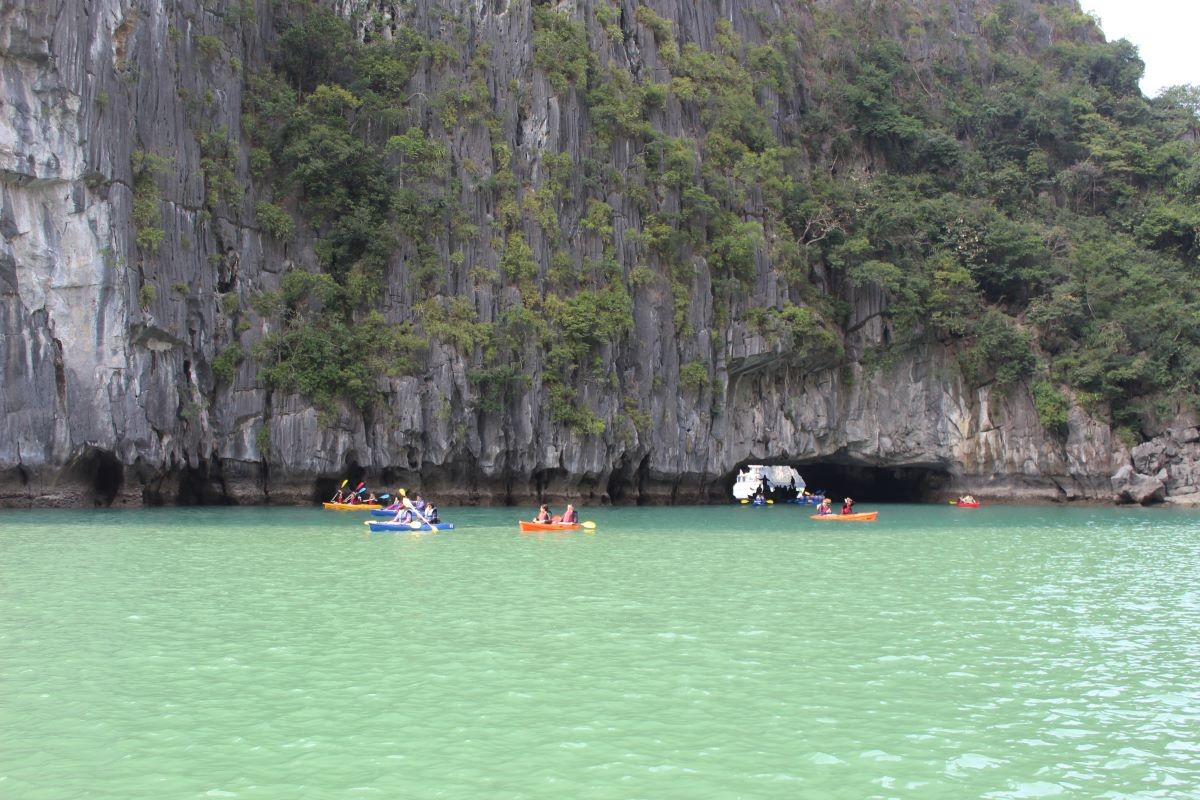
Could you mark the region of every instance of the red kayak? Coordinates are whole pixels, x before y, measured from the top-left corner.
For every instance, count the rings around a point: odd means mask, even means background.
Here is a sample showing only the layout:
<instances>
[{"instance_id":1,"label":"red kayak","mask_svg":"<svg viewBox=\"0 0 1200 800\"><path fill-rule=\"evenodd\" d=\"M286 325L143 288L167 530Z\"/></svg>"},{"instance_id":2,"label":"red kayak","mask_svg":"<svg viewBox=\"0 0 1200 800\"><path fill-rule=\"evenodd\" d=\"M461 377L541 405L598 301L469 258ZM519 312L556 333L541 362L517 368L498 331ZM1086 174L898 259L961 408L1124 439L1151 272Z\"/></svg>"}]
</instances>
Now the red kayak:
<instances>
[{"instance_id":1,"label":"red kayak","mask_svg":"<svg viewBox=\"0 0 1200 800\"><path fill-rule=\"evenodd\" d=\"M582 527L580 523L567 523L557 522L545 523L533 522L521 520L519 524L521 532L545 532L571 530L578 529Z\"/></svg>"},{"instance_id":2,"label":"red kayak","mask_svg":"<svg viewBox=\"0 0 1200 800\"><path fill-rule=\"evenodd\" d=\"M971 503L966 503L960 502L955 505L960 508L977 508L981 505L979 502Z\"/></svg>"}]
</instances>

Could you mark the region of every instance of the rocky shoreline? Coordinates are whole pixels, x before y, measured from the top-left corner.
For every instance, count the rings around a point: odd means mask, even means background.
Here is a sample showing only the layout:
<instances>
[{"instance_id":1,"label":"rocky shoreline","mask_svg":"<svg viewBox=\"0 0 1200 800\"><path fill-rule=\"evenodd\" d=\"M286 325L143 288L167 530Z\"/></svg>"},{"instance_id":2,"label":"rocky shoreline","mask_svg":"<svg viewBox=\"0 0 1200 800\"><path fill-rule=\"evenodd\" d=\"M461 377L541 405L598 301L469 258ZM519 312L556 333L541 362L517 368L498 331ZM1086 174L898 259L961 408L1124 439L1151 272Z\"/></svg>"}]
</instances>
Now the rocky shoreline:
<instances>
[{"instance_id":1,"label":"rocky shoreline","mask_svg":"<svg viewBox=\"0 0 1200 800\"><path fill-rule=\"evenodd\" d=\"M509 506L570 502L592 505L728 504L734 472L710 476L673 477L643 474L631 482L611 473L602 481L567 473L463 477L458 470L368 469L355 464L347 472L327 474L289 474L259 463L216 460L157 471L139 465L125 466L110 455L93 449L64 467L18 468L0 471L0 508L68 508L202 505L305 506L328 499L342 479L361 480L381 492L405 485L436 497L442 506ZM1106 494L1100 481L1065 483L1059 478L1027 474L1016 478L956 474L950 469L907 467L909 485L921 487L902 498L883 491L885 502L945 503L967 492L992 505L1122 505L1200 507L1200 426L1183 424L1163 431L1159 436L1134 448L1107 481L1111 488ZM812 463L798 469L827 478L834 494L850 494L879 502L879 487L900 473L894 464L871 467Z\"/></svg>"}]
</instances>

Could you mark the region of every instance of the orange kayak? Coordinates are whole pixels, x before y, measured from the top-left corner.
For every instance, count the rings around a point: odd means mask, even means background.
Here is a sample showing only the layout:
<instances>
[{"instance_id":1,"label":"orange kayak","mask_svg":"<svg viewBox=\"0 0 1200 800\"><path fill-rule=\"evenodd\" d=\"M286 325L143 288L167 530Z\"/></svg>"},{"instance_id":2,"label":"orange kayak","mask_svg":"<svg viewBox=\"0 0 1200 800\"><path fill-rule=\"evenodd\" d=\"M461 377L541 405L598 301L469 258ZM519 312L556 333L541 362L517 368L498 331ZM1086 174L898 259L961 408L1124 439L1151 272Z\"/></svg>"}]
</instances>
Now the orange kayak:
<instances>
[{"instance_id":1,"label":"orange kayak","mask_svg":"<svg viewBox=\"0 0 1200 800\"><path fill-rule=\"evenodd\" d=\"M381 509L383 506L380 504L351 504L324 502L323 507L327 510L350 511L368 511Z\"/></svg>"},{"instance_id":2,"label":"orange kayak","mask_svg":"<svg viewBox=\"0 0 1200 800\"><path fill-rule=\"evenodd\" d=\"M580 523L540 523L521 520L519 524L521 532L549 532L556 531L573 530L581 528Z\"/></svg>"},{"instance_id":3,"label":"orange kayak","mask_svg":"<svg viewBox=\"0 0 1200 800\"><path fill-rule=\"evenodd\" d=\"M878 514L877 510L870 512L863 512L847 514L812 515L810 519L828 521L874 521Z\"/></svg>"}]
</instances>

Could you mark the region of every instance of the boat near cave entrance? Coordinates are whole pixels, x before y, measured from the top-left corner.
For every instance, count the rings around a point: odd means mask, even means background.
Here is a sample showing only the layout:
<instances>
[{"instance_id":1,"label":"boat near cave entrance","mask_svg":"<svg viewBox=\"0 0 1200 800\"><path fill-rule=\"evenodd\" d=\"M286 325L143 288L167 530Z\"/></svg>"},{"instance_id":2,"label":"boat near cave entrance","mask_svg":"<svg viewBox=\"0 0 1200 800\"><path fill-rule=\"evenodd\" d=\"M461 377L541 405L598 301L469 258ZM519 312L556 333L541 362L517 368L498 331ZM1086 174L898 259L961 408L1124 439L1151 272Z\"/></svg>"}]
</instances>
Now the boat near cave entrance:
<instances>
[{"instance_id":1,"label":"boat near cave entrance","mask_svg":"<svg viewBox=\"0 0 1200 800\"><path fill-rule=\"evenodd\" d=\"M823 492L807 493L805 480L794 467L783 465L770 465L748 464L739 469L732 488L733 500L742 503L762 504L787 502L796 503L819 503Z\"/></svg>"}]
</instances>

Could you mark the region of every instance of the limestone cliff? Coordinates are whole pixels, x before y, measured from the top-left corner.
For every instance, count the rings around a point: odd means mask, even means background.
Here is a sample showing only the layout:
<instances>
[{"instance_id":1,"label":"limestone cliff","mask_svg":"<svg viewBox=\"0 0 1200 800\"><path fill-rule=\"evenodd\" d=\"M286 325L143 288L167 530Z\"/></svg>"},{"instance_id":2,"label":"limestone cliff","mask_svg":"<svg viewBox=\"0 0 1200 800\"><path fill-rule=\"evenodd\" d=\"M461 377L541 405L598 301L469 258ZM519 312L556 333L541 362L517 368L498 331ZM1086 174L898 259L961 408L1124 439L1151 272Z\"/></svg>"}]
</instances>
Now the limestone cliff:
<instances>
[{"instance_id":1,"label":"limestone cliff","mask_svg":"<svg viewBox=\"0 0 1200 800\"><path fill-rule=\"evenodd\" d=\"M512 383L499 405L484 404L472 373L480 356L432 336L414 374L378 377L379 403L318 408L305 393L270 389L255 358L234 359L227 381L214 372L214 362L234 344L247 354L282 323L251 311L255 295L277 291L289 270L316 270L322 230L255 173L243 123L247 77L264 70L283 23L268 0L61 0L55 4L12 0L0 14L0 445L0 505L307 502L347 475L379 486L420 485L446 504L528 502L535 496L598 502L702 502L724 498L735 469L748 461L831 468L845 481L918 475L916 498L935 499L963 490L994 498L1108 501L1120 495L1110 479L1125 464L1160 476L1168 499L1198 498L1194 436L1163 432L1188 445L1127 449L1101 417L1073 404L1064 430L1044 429L1026 378L1004 387L965 377L953 341L929 337L876 356L895 337L885 287L851 280L826 263L814 263L807 288L782 273L767 245L755 250L747 289L721 304L712 257L692 255L682 298L644 241L648 206L594 173L628 173L645 155L617 135L599 167L580 156L594 116L576 87L556 85L535 62L533 9L518 0L339 0L329 5L359 36L390 37L403 25L462 50L461 61L424 59L404 85L407 117L444 141L469 238L431 229L428 245L444 269L442 294L466 297L483 322L494 322L513 304L514 282L476 280L480 269L502 274L504 210L484 186L503 170L497 145L511 154L512 198L519 206L547 180L546 153L576 154L556 212L564 246L528 217L518 224L543 280L559 248L577 265L609 253L631 289L631 330L597 343L571 400L602 425L572 427L553 412L543 352L529 343L519 361L527 381ZM765 44L779 25L816 26L822 13L853 13L854 3L659 0L649 4L680 41L711 51L723 20L747 46ZM601 62L624 74L670 80L662 42L638 16L639 3L579 0L556 9L583 24ZM800 307L813 290L842 304L835 342L825 349L795 346L749 320L747 309ZM388 259L382 308L389 322L420 322L415 284L416 245L401 241ZM436 102L448 85L478 78L486 85L488 124L446 126ZM655 131L681 139L705 125L695 108L670 96L652 112ZM765 98L774 136L807 113L811 88L801 85ZM909 14L941 13L958 35L976 36L979 2L906 4ZM257 206L276 200L298 223L284 242L266 233ZM584 198L600 199L611 211L611 230L597 232ZM656 214L680 211L678 191L650 199ZM868 156L857 152L857 170L870 171Z\"/></svg>"}]
</instances>

